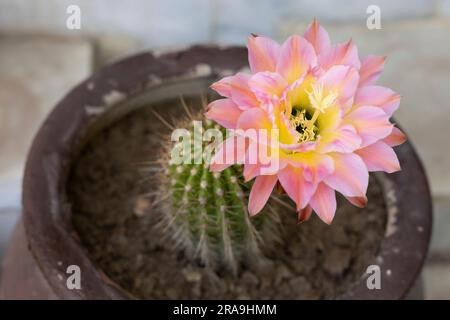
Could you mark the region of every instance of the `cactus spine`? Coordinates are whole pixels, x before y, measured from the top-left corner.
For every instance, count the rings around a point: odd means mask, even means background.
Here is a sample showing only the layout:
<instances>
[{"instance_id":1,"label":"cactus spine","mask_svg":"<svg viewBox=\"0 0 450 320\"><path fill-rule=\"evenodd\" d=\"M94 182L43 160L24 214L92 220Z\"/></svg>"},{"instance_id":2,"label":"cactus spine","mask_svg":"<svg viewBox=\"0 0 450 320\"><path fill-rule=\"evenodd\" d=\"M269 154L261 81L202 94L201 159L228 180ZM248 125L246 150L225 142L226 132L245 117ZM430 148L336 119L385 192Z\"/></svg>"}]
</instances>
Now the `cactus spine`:
<instances>
[{"instance_id":1,"label":"cactus spine","mask_svg":"<svg viewBox=\"0 0 450 320\"><path fill-rule=\"evenodd\" d=\"M168 161L171 148L166 151L164 163L165 168L164 173L161 177L161 194L167 197L162 212L162 221L177 246L182 248L190 255L206 266L216 269L224 267L236 274L241 265L250 259L263 258L260 246L262 242L260 238L264 228L274 219L274 213L263 212L256 217L250 218L247 211L247 202L252 182L244 182L241 166L232 166L219 173L212 173L204 163L172 164ZM215 127L210 121L204 120L202 128L206 130ZM193 137L196 126L189 124L189 130ZM193 150L195 156L198 150ZM265 243L269 239L263 239Z\"/></svg>"}]
</instances>

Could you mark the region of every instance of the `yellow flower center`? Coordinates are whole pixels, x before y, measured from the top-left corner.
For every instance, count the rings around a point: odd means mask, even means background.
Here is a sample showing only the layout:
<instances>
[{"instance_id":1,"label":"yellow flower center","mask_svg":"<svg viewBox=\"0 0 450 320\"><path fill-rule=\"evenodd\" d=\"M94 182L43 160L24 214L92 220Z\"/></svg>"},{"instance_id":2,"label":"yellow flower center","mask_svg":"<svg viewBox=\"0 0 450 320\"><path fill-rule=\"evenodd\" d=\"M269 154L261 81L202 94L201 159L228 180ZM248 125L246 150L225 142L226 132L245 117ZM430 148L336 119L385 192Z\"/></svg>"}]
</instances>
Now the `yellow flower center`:
<instances>
[{"instance_id":1,"label":"yellow flower center","mask_svg":"<svg viewBox=\"0 0 450 320\"><path fill-rule=\"evenodd\" d=\"M305 109L301 110L293 108L293 112L290 118L290 122L293 128L299 133L299 137L298 142L304 142L313 141L316 139L316 135L318 128L314 124L309 118L311 118Z\"/></svg>"},{"instance_id":2,"label":"yellow flower center","mask_svg":"<svg viewBox=\"0 0 450 320\"><path fill-rule=\"evenodd\" d=\"M323 85L315 83L312 87L312 91L306 91L309 99L310 108L308 108L310 112L309 112L304 108L293 107L289 120L292 126L299 134L298 142L307 142L316 140L319 129L316 123L319 115L325 112L329 108L335 104L338 94L334 91L324 94Z\"/></svg>"}]
</instances>

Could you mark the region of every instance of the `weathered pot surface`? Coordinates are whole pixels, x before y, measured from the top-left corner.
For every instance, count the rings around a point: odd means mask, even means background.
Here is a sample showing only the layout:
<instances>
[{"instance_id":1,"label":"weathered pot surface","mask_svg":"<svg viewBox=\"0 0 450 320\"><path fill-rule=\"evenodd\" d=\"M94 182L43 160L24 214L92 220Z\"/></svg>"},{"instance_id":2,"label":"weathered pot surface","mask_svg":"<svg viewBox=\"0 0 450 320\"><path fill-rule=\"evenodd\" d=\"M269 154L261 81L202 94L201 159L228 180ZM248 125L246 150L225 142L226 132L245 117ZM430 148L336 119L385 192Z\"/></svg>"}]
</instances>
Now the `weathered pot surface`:
<instances>
[{"instance_id":1,"label":"weathered pot surface","mask_svg":"<svg viewBox=\"0 0 450 320\"><path fill-rule=\"evenodd\" d=\"M176 94L186 95L201 94L217 78L247 67L247 51L240 47L220 47L196 46L188 49L163 54L145 53L131 57L104 68L72 90L56 107L39 130L29 153L23 181L23 217L14 234L5 261L0 297L9 298L110 299L126 299L131 296L109 279L93 265L80 244L70 223L71 209L66 199L65 188L68 177L70 160L88 138L108 123L146 103L163 100ZM402 168L400 172L383 176L384 191L388 217L386 232L377 261L381 268L381 290L368 290L364 276L340 299L404 299L418 278L426 256L431 233L432 213L429 188L423 167L411 144L407 142L396 149ZM82 271L82 288L78 290L69 290L66 285L68 265L78 265ZM102 121L96 121L101 115Z\"/></svg>"}]
</instances>

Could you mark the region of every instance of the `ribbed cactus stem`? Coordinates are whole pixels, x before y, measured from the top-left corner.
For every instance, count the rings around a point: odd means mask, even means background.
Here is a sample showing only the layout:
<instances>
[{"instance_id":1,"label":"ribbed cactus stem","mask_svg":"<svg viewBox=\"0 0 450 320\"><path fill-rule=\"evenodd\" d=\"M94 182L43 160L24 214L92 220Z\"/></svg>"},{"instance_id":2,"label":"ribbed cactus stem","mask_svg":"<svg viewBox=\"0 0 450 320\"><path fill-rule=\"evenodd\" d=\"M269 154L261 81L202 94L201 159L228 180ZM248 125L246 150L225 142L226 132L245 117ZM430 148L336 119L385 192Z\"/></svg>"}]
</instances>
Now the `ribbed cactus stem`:
<instances>
[{"instance_id":1,"label":"ribbed cactus stem","mask_svg":"<svg viewBox=\"0 0 450 320\"><path fill-rule=\"evenodd\" d=\"M246 260L260 255L260 233L266 221L270 220L269 215L262 213L258 217L250 218L247 211L247 201L252 182L245 183L240 166L232 166L220 172L211 172L205 163L171 164L168 160L162 185L162 194L168 196L163 213L165 223L170 226L169 230L177 245L181 246L187 253L207 266L215 268L225 267L235 273ZM203 120L203 129L206 130L214 126L209 122ZM190 125L189 129L193 136L195 126ZM194 154L199 151L194 149Z\"/></svg>"}]
</instances>

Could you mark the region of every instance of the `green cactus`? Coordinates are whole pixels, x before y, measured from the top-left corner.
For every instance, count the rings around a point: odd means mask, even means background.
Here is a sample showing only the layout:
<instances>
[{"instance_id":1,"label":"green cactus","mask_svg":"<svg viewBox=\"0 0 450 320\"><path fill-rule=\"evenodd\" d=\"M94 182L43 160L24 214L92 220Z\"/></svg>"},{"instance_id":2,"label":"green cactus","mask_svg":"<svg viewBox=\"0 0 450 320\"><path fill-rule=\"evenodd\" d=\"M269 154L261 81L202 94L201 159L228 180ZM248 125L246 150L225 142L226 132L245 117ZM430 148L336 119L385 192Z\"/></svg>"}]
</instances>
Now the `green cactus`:
<instances>
[{"instance_id":1,"label":"green cactus","mask_svg":"<svg viewBox=\"0 0 450 320\"><path fill-rule=\"evenodd\" d=\"M260 246L276 240L273 221L277 220L277 216L270 206L255 217L248 217L247 204L252 182L244 182L241 166L232 166L219 173L212 173L204 163L175 165L168 161L171 149L167 149L164 164L164 173L161 177L161 193L167 197L164 203L162 224L166 227L166 232L170 233L176 244L187 252L187 254L206 266L215 269L224 268L236 274L240 266L250 261L264 258ZM194 138L197 126L185 122L183 127L187 128ZM210 121L205 120L199 130L205 130L215 127ZM265 233L271 234L262 240L261 235ZM198 151L194 146L192 150L195 156ZM203 149L207 143L201 142Z\"/></svg>"}]
</instances>

